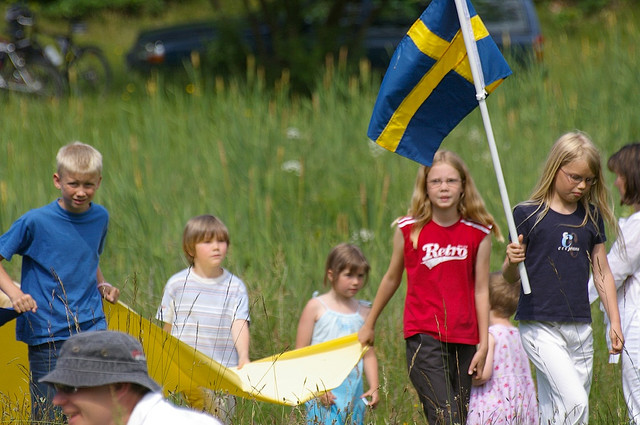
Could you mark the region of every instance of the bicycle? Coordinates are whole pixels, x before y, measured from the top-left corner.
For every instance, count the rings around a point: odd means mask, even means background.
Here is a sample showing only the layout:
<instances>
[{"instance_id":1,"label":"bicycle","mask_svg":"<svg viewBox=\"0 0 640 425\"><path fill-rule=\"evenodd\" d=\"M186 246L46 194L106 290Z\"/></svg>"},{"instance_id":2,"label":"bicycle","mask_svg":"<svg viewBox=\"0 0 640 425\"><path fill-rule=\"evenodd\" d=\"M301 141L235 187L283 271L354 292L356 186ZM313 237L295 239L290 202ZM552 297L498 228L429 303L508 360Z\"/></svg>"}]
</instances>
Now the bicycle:
<instances>
[{"instance_id":1,"label":"bicycle","mask_svg":"<svg viewBox=\"0 0 640 425\"><path fill-rule=\"evenodd\" d=\"M70 91L71 95L94 94L104 95L110 87L112 75L109 63L100 47L93 45L76 44L73 36L86 31L86 25L81 22L70 21L68 32L61 34L44 34L55 39L57 46L47 45L43 50L44 56L56 67L66 80Z\"/></svg>"},{"instance_id":2,"label":"bicycle","mask_svg":"<svg viewBox=\"0 0 640 425\"><path fill-rule=\"evenodd\" d=\"M95 94L103 95L107 92L111 82L111 68L102 50L98 46L76 44L73 36L87 28L83 23L72 20L66 33L58 34L48 34L44 32L39 32L35 26L32 12L25 4L16 4L8 8L5 18L11 37L14 41L17 50L21 50L23 45L32 51L31 57L43 58L47 62L58 72L72 95ZM55 39L55 44L45 44L44 49L38 40L40 36ZM27 34L27 28L32 28L31 34Z\"/></svg>"},{"instance_id":3,"label":"bicycle","mask_svg":"<svg viewBox=\"0 0 640 425\"><path fill-rule=\"evenodd\" d=\"M65 84L57 69L31 49L28 44L17 46L13 42L6 40L0 40L0 89L25 93L46 97L59 97L63 95L65 90Z\"/></svg>"}]
</instances>

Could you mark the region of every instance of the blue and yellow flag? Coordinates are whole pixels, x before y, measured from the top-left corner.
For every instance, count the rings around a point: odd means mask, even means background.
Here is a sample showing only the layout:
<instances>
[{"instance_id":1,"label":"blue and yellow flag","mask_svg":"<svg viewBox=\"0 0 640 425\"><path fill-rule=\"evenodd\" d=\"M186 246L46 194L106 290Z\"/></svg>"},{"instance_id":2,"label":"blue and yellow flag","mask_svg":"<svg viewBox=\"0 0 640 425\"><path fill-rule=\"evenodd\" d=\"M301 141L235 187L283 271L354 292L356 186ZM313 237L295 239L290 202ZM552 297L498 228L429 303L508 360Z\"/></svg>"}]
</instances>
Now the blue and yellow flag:
<instances>
[{"instance_id":1,"label":"blue and yellow flag","mask_svg":"<svg viewBox=\"0 0 640 425\"><path fill-rule=\"evenodd\" d=\"M473 79L454 0L433 0L417 21L411 27L396 49L382 83L374 108L368 130L368 137L383 147L427 166L431 165L433 157L442 141L456 125L478 105ZM469 1L467 0L473 32L476 40L487 92L491 93L512 71Z\"/></svg>"}]
</instances>

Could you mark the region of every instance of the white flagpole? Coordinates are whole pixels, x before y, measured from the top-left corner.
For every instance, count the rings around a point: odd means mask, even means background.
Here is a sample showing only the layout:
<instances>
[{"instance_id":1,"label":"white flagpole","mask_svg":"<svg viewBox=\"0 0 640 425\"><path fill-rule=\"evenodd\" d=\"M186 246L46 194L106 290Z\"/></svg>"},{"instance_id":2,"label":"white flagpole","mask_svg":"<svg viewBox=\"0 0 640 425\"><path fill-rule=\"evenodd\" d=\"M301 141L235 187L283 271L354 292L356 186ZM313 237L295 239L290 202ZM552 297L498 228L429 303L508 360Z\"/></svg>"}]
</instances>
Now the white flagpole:
<instances>
[{"instance_id":1,"label":"white flagpole","mask_svg":"<svg viewBox=\"0 0 640 425\"><path fill-rule=\"evenodd\" d=\"M485 85L475 38L471 25L469 12L466 0L454 0L455 2L462 32L476 91L476 96L478 101L487 137L497 179L502 201L506 216L510 234L513 241L518 241L518 235L513 217L506 187L492 129L487 107L485 101L487 94L484 89ZM518 265L524 294L530 294L531 291L527 273L523 261Z\"/></svg>"}]
</instances>

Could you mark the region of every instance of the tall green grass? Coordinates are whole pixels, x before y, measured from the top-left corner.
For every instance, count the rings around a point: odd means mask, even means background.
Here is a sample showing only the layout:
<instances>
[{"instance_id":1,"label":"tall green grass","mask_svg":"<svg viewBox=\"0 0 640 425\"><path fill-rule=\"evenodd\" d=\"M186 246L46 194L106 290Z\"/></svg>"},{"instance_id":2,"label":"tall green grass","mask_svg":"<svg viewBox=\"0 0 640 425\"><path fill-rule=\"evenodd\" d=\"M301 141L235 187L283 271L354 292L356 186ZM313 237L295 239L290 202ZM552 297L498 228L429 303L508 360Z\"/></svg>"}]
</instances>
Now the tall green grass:
<instances>
[{"instance_id":1,"label":"tall green grass","mask_svg":"<svg viewBox=\"0 0 640 425\"><path fill-rule=\"evenodd\" d=\"M109 237L100 264L108 280L122 289L122 300L149 317L155 314L167 277L186 265L181 252L181 233L186 220L197 214L214 213L228 225L232 242L226 266L244 279L250 289L252 322L251 358L256 359L293 347L299 313L314 290L322 290L323 265L330 248L343 240L360 244L372 265L371 281L361 292L361 298L372 300L391 253L392 220L406 212L417 167L413 162L385 151L367 141L366 130L381 78L363 64L357 77L347 72L343 62L327 63L325 74L309 98L290 95L286 74L275 87L266 87L259 71L250 66L247 75L232 82L219 80L193 66L179 84L171 78L154 75L146 79L122 74L120 88L106 99L70 98L48 101L1 93L2 117L0 154L0 232L27 210L45 204L58 196L52 183L57 148L75 139L95 145L104 155L104 179L95 200L108 208L111 214ZM608 13L570 28L556 26L552 15L542 14L546 37L544 65L517 69L487 101L512 205L526 198L539 175L542 164L552 143L563 132L577 128L589 133L601 149L604 160L624 144L640 137L640 123L635 106L640 62L634 52L640 43L639 10L629 8ZM386 306L376 328L382 395L379 408L368 417L372 423L422 423L421 410L406 373L402 335L403 289ZM506 224L481 120L477 110L464 120L444 141L443 147L458 152L467 163L488 206L506 233ZM597 348L591 397L591 420L597 424L625 423L626 417L618 366L607 365L600 310L593 308ZM242 400L238 407L238 423L302 423L304 409L282 407ZM491 269L498 269L503 259L505 244L494 240ZM20 260L4 263L13 277L19 278ZM611 174L606 185L613 190Z\"/></svg>"}]
</instances>

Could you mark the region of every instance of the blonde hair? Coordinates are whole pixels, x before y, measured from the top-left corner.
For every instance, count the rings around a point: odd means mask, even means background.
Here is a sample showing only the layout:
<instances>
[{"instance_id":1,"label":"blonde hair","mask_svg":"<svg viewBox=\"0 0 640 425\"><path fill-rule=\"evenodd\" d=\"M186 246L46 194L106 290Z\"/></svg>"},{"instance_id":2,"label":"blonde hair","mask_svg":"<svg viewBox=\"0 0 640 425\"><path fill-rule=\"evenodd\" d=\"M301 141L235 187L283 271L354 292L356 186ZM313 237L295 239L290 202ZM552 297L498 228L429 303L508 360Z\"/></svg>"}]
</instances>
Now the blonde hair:
<instances>
[{"instance_id":1,"label":"blonde hair","mask_svg":"<svg viewBox=\"0 0 640 425\"><path fill-rule=\"evenodd\" d=\"M333 248L330 252L327 259L325 269L324 284L325 286L329 284L328 273L331 270L335 278L344 270L355 271L363 270L365 275L365 283L367 282L370 269L369 263L360 248L354 244L342 243Z\"/></svg>"},{"instance_id":2,"label":"blonde hair","mask_svg":"<svg viewBox=\"0 0 640 425\"><path fill-rule=\"evenodd\" d=\"M59 149L56 157L57 167L57 173L61 175L65 173L73 173L95 175L101 176L102 170L102 155L97 149L87 144L77 141L68 144Z\"/></svg>"},{"instance_id":3,"label":"blonde hair","mask_svg":"<svg viewBox=\"0 0 640 425\"><path fill-rule=\"evenodd\" d=\"M494 272L490 274L489 283L489 294L490 308L498 316L502 318L510 318L516 311L520 294L520 280L511 284L503 278L502 272Z\"/></svg>"},{"instance_id":4,"label":"blonde hair","mask_svg":"<svg viewBox=\"0 0 640 425\"><path fill-rule=\"evenodd\" d=\"M581 160L585 161L594 175L595 182L579 201L587 212L581 226L585 225L590 220L599 232L598 215L602 214L604 220L614 231L619 236L619 231L614 217L609 194L603 178L600 153L587 134L581 131L567 132L555 142L547 158L542 174L534 189L530 199L521 204L535 205L539 206L531 215L537 214L534 226L541 221L549 210L551 200L555 192L555 180L560 168L574 161ZM590 204L596 207L595 209L589 208Z\"/></svg>"},{"instance_id":5,"label":"blonde hair","mask_svg":"<svg viewBox=\"0 0 640 425\"><path fill-rule=\"evenodd\" d=\"M491 228L494 235L499 241L503 240L500 230L493 217L487 210L484 202L476 187L474 182L465 164L457 154L446 150L438 150L434 156L431 166L421 166L418 170L408 214L416 220L414 231L419 232L432 217L432 208L427 191L427 177L432 167L440 163L445 163L456 169L461 178L462 190L462 195L457 207L459 213L463 218L471 220Z\"/></svg>"},{"instance_id":6,"label":"blonde hair","mask_svg":"<svg viewBox=\"0 0 640 425\"><path fill-rule=\"evenodd\" d=\"M208 241L214 238L219 241L226 242L229 246L230 240L228 230L224 223L215 216L206 214L194 217L187 221L183 234L183 250L186 258L190 265L194 265L195 245L203 241Z\"/></svg>"}]
</instances>

